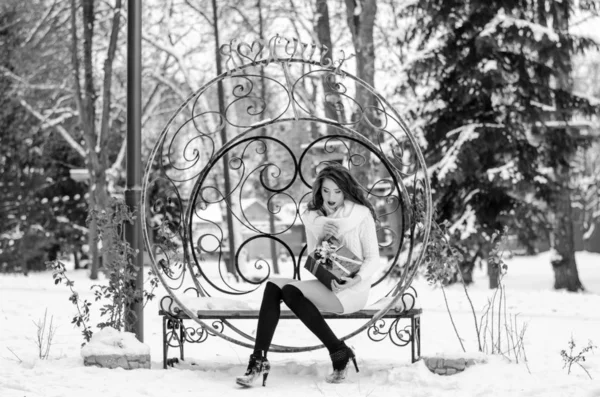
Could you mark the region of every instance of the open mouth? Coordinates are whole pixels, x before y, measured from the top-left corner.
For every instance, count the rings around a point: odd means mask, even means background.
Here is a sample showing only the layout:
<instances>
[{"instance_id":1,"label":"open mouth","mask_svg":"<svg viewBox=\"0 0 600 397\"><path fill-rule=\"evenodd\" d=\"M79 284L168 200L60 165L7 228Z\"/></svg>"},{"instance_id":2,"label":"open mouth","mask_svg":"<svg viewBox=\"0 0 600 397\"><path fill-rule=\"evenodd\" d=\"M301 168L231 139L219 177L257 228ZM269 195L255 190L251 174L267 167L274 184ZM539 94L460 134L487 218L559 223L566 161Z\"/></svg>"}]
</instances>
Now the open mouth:
<instances>
[{"instance_id":1,"label":"open mouth","mask_svg":"<svg viewBox=\"0 0 600 397\"><path fill-rule=\"evenodd\" d=\"M330 207L335 207L336 203L334 202L327 202Z\"/></svg>"}]
</instances>

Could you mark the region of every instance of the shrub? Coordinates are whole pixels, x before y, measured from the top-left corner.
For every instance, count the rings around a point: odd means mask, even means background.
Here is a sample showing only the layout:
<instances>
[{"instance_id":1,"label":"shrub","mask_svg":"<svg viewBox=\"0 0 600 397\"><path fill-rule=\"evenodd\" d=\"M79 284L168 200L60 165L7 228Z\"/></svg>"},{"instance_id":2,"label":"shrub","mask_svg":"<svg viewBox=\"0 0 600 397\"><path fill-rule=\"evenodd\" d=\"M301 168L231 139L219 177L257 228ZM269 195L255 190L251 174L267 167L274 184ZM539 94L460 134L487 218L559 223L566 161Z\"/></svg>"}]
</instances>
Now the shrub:
<instances>
[{"instance_id":1,"label":"shrub","mask_svg":"<svg viewBox=\"0 0 600 397\"><path fill-rule=\"evenodd\" d=\"M113 199L106 210L97 211L91 210L89 219L95 219L98 225L99 235L103 243L102 250L107 259L104 263L103 271L107 279L107 285L96 284L91 287L94 293L95 301L103 303L99 310L102 321L96 325L100 328L109 327L122 331L131 331L136 320L136 315L133 309L133 304L145 300L144 304L154 297L153 291L158 284L153 272L149 272L150 277L148 281L151 286L149 291L136 291L136 279L138 272L144 270L134 265L133 260L138 253L134 251L124 237L125 227L126 222L133 223L135 219L134 211L130 211L125 203L121 200ZM54 284L60 284L64 279L71 292L70 301L77 307L78 313L72 320L73 324L83 328L82 332L85 342L89 341L93 333L89 324L91 302L81 299L78 293L73 288L74 282L68 278L64 264L60 260L47 263L53 271Z\"/></svg>"}]
</instances>

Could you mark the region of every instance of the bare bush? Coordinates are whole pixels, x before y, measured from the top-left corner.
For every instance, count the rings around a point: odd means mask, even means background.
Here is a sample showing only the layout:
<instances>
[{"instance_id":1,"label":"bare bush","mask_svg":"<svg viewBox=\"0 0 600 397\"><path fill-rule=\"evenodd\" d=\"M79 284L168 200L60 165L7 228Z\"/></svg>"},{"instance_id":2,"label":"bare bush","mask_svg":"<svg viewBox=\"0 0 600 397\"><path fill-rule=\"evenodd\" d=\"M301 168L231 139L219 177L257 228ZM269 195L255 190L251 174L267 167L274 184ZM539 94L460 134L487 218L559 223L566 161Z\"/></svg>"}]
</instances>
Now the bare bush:
<instances>
[{"instance_id":1,"label":"bare bush","mask_svg":"<svg viewBox=\"0 0 600 397\"><path fill-rule=\"evenodd\" d=\"M54 335L55 335L56 327L53 323L53 317L52 315L48 324L47 317L47 309L46 307L43 320L33 321L37 329L37 336L35 342L38 348L38 354L39 358L43 360L48 358L50 351Z\"/></svg>"},{"instance_id":2,"label":"bare bush","mask_svg":"<svg viewBox=\"0 0 600 397\"><path fill-rule=\"evenodd\" d=\"M572 373L571 372L571 368L573 364L576 364L583 369L590 379L592 379L591 375L587 370L581 363L586 361L586 353L593 351L598 346L593 345L592 340L588 341L588 345L582 349L579 353L575 354L573 352L576 346L573 336L571 338L568 344L569 348L568 352L565 350L561 350L561 356L564 362L563 368L568 368L568 374Z\"/></svg>"}]
</instances>

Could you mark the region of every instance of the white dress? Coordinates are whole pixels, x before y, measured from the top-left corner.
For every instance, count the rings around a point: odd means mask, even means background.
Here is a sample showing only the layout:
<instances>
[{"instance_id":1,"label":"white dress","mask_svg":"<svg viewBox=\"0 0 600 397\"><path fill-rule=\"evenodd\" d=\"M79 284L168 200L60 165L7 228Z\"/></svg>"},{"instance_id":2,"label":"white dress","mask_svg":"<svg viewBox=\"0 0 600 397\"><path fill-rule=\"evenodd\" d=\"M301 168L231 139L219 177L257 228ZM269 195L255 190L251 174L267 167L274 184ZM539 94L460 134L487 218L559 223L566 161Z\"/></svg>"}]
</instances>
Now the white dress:
<instances>
[{"instance_id":1,"label":"white dress","mask_svg":"<svg viewBox=\"0 0 600 397\"><path fill-rule=\"evenodd\" d=\"M380 265L379 248L377 239L375 222L368 207L345 200L345 204L329 216L323 216L314 211L307 211L300 216L305 226L307 242L307 253L313 252L317 243L323 238L323 227L325 223L331 221L337 224L339 233L338 239L358 257L363 259L363 263L358 273L362 281L335 294L316 279L303 281L299 281L291 279L275 278L268 280L282 287L286 284L291 284L300 289L307 298L321 311L345 314L359 311L366 306L373 276Z\"/></svg>"}]
</instances>

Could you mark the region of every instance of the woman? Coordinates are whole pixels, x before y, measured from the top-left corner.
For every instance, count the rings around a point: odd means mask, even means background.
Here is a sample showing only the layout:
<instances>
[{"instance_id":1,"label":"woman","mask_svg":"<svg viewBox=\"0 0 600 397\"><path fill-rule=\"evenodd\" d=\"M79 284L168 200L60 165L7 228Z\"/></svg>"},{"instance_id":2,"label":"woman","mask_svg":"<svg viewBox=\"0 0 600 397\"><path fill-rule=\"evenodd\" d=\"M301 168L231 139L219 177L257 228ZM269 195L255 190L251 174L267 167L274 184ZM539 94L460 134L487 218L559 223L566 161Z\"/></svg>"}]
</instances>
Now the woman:
<instances>
[{"instance_id":1,"label":"woman","mask_svg":"<svg viewBox=\"0 0 600 397\"><path fill-rule=\"evenodd\" d=\"M254 351L251 356L246 374L236 379L237 383L243 386L250 386L262 373L264 386L271 366L266 358L280 315L280 303L282 299L295 314L321 341L329 351L333 366L333 372L325 380L330 383L341 383L345 378L348 364L351 358L358 372L354 351L337 338L325 321L321 312L350 313L363 309L366 305L372 277L379 265L379 249L377 240L375 223L376 215L372 204L367 200L363 191L358 183L348 170L339 165L329 165L320 171L313 185L313 197L302 217L307 239L307 252L312 252L318 243L331 237L337 238L358 257L364 259L358 274L351 278L343 277L344 283L333 282L331 290L317 280L300 281L292 279L273 278L267 281L260 310Z\"/></svg>"}]
</instances>

